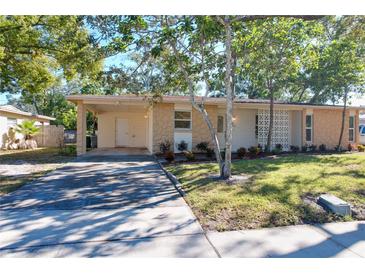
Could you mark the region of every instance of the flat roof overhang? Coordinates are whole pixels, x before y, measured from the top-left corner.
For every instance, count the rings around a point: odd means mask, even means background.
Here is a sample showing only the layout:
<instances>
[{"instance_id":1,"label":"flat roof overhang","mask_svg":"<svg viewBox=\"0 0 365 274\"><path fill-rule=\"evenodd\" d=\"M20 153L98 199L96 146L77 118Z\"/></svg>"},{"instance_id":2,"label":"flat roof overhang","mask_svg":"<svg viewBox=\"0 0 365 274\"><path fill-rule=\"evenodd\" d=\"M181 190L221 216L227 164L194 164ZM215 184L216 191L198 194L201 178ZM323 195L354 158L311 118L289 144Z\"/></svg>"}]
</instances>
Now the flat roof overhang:
<instances>
[{"instance_id":1,"label":"flat roof overhang","mask_svg":"<svg viewBox=\"0 0 365 274\"><path fill-rule=\"evenodd\" d=\"M90 106L90 111L95 111L96 105L107 105L122 106L129 105L150 107L150 97L131 95L70 95L65 97L67 100L76 104L79 102ZM323 105L299 103L289 103L275 102L275 108L283 108L291 110L316 109L341 109L344 107L340 105ZM250 100L243 99L234 101L234 108L262 108L267 109L271 105L267 102L261 102L258 100ZM163 96L161 100L156 102L182 104L191 103L189 96ZM224 98L214 98L210 97L205 100L205 105L216 105L223 108L225 107L226 99ZM348 106L348 110L356 110L365 111L365 106ZM198 104L201 100L201 97L197 96L194 98Z\"/></svg>"}]
</instances>

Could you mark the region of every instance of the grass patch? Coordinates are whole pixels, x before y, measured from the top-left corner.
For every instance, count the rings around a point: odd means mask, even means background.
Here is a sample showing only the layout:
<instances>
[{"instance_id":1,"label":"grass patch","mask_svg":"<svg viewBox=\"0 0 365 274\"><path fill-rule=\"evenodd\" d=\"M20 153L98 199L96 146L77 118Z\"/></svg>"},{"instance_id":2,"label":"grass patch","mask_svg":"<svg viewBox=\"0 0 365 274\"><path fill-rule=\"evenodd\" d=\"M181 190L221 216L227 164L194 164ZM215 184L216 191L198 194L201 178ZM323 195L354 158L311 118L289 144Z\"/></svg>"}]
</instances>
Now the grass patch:
<instances>
[{"instance_id":1,"label":"grass patch","mask_svg":"<svg viewBox=\"0 0 365 274\"><path fill-rule=\"evenodd\" d=\"M233 174L246 174L251 176L249 181L230 185L223 181L217 181L214 177L218 171L217 165L212 163L206 164L196 164L168 166L168 170L176 175L182 184L183 188L187 194L186 199L201 222L206 229L219 231L276 226L307 223L318 223L345 219L326 212L312 204L306 202L306 197L315 197L322 193L331 193L349 202L356 208L364 209L365 199L364 191L365 187L365 153L355 154L309 155L293 155L271 159L242 160L234 162L232 168ZM362 219L361 215L352 218Z\"/></svg>"},{"instance_id":2,"label":"grass patch","mask_svg":"<svg viewBox=\"0 0 365 274\"><path fill-rule=\"evenodd\" d=\"M59 167L73 159L74 159L73 149L61 150L58 148L40 148L32 150L16 150L0 151L0 168L6 166L6 169L13 169L19 172L19 174L5 175L0 175L0 195L6 194L16 190L25 184L34 180ZM26 174L21 174L25 171Z\"/></svg>"}]
</instances>

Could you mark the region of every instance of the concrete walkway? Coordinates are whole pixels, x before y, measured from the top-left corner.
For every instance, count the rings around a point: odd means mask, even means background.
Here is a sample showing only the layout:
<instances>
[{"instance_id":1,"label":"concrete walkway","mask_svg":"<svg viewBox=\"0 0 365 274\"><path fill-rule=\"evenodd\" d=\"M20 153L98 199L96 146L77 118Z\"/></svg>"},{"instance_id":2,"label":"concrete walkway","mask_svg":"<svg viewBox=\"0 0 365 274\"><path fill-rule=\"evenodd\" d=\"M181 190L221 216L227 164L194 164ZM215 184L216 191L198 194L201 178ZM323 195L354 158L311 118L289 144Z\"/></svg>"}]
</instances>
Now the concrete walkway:
<instances>
[{"instance_id":1,"label":"concrete walkway","mask_svg":"<svg viewBox=\"0 0 365 274\"><path fill-rule=\"evenodd\" d=\"M231 232L209 232L205 234L190 209L156 163L149 156L108 154L92 154L51 173L36 182L31 183L9 195L0 197L0 257L96 257L100 256L149 257L365 257L365 222L336 223L314 226L306 225Z\"/></svg>"}]
</instances>

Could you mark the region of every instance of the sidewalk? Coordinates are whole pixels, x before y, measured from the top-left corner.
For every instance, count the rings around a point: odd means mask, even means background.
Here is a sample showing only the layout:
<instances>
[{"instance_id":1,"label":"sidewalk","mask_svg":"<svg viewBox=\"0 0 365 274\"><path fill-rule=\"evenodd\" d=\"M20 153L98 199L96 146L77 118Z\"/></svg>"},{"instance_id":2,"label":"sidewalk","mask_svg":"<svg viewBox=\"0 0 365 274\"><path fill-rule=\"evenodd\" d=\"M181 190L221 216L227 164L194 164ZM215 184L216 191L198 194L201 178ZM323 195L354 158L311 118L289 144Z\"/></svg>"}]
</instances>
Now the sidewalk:
<instances>
[{"instance_id":1,"label":"sidewalk","mask_svg":"<svg viewBox=\"0 0 365 274\"><path fill-rule=\"evenodd\" d=\"M249 230L226 232L213 232L207 233L208 238L218 252L221 257L272 257L295 258L316 258L339 257L365 257L365 220L358 222L332 223L321 225L303 225L282 227L253 230Z\"/></svg>"}]
</instances>

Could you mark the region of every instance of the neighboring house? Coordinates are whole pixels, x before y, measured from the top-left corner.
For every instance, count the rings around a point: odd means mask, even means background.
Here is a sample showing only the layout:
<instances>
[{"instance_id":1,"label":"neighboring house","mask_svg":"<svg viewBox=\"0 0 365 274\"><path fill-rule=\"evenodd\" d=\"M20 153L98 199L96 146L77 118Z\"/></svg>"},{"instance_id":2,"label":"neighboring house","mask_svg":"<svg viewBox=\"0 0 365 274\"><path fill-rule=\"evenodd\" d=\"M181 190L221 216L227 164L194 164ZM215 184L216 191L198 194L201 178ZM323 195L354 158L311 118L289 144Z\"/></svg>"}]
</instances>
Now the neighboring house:
<instances>
[{"instance_id":1,"label":"neighboring house","mask_svg":"<svg viewBox=\"0 0 365 274\"><path fill-rule=\"evenodd\" d=\"M0 148L5 149L9 141L9 129L12 128L15 130L16 126L24 120L34 120L36 125L43 128L49 125L51 121L55 120L55 118L42 115L38 115L27 112L22 111L11 105L1 105L0 108ZM15 139L19 139L23 138L22 134L16 132Z\"/></svg>"},{"instance_id":2,"label":"neighboring house","mask_svg":"<svg viewBox=\"0 0 365 274\"><path fill-rule=\"evenodd\" d=\"M164 96L161 102L151 105L145 98L131 95L119 96L71 95L66 98L77 105L77 151L79 155L86 152L86 111L90 111L97 115L98 121L98 148L131 147L145 147L151 153L159 152L159 144L168 139L174 146L174 151L177 152L177 144L183 140L189 144L188 149L194 149L198 143L211 140L209 131L199 112L193 109L188 97L182 96ZM299 146L324 144L329 148L333 148L337 145L341 128L342 106L317 105L276 102L274 109L274 130L272 138L272 144L282 144L285 151L289 150L291 145ZM233 152L239 148L266 144L269 121L269 102L265 100L237 99L234 104L233 133ZM205 104L211 120L218 134L219 140L223 149L225 136L225 98L208 98ZM349 143L357 144L359 139L359 113L365 108L349 106L347 111L342 145L345 149Z\"/></svg>"}]
</instances>

